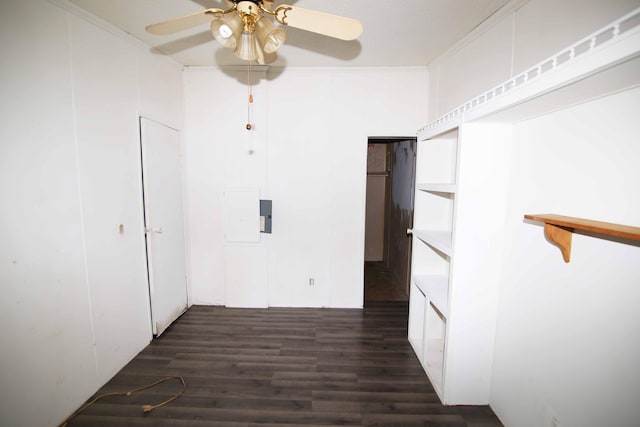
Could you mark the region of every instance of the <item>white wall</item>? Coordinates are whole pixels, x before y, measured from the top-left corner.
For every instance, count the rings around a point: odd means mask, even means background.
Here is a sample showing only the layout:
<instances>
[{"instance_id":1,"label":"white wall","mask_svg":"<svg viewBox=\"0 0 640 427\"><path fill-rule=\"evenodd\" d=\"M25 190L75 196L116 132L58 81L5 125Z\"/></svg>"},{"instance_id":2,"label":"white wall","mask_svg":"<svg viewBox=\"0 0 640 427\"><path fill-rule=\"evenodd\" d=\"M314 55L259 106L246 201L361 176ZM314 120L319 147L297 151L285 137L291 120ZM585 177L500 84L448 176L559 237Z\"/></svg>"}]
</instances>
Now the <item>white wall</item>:
<instances>
[{"instance_id":1,"label":"white wall","mask_svg":"<svg viewBox=\"0 0 640 427\"><path fill-rule=\"evenodd\" d=\"M510 186L506 230L506 254L498 320L491 402L493 408L507 426L548 426L550 413L554 412L563 426L636 426L640 420L640 372L637 367L640 356L640 313L637 307L640 297L640 246L577 234L573 236L571 263L565 264L558 248L546 241L541 225L526 223L522 218L525 213L555 213L629 225L640 226L640 171L637 166L640 150L636 136L640 130L637 118L640 111L640 88L515 125L512 152Z\"/></svg>"},{"instance_id":2,"label":"white wall","mask_svg":"<svg viewBox=\"0 0 640 427\"><path fill-rule=\"evenodd\" d=\"M469 100L544 60L555 53L623 15L640 6L640 0L615 0L604 2L600 0L513 0L465 38L430 64L430 121L443 115Z\"/></svg>"},{"instance_id":3,"label":"white wall","mask_svg":"<svg viewBox=\"0 0 640 427\"><path fill-rule=\"evenodd\" d=\"M224 206L224 190L257 190L261 198L266 198L266 158L267 154L265 120L266 85L264 81L265 71L259 68L252 75L254 102L251 107L253 131L246 131L248 94L245 71L224 71L214 68L189 68L184 73L185 107L185 143L186 197L190 243L191 296L193 303L238 306L267 307L267 242L264 235L259 236L259 241L250 243L228 241L225 237Z\"/></svg>"},{"instance_id":4,"label":"white wall","mask_svg":"<svg viewBox=\"0 0 640 427\"><path fill-rule=\"evenodd\" d=\"M363 302L364 224L365 209L367 136L412 136L417 124L426 121L427 73L425 68L321 69L299 69L273 70L254 83L253 131L245 130L247 107L246 71L227 71L192 68L185 73L185 112L188 204L191 241L191 278L194 303L252 306L300 306L361 307ZM261 236L261 242L249 244L224 244L223 203L224 188L259 188L261 197L273 200L273 234ZM309 286L309 278L314 278L316 286Z\"/></svg>"},{"instance_id":5,"label":"white wall","mask_svg":"<svg viewBox=\"0 0 640 427\"><path fill-rule=\"evenodd\" d=\"M640 418L640 374L636 366L640 355L640 317L636 307L640 297L640 270L637 263L640 246L574 233L571 264L564 264L559 249L545 239L541 225L523 222L525 213L554 213L638 226L640 215L640 177L636 161L640 156L637 140L640 91L635 89L515 125L507 206L506 245L498 315L490 404L505 425L511 427L548 427L554 415L562 426L636 426ZM429 99L433 119L549 56L639 6L638 0L603 2L593 0L554 2L547 0L515 2L430 66L430 91L438 95Z\"/></svg>"},{"instance_id":6,"label":"white wall","mask_svg":"<svg viewBox=\"0 0 640 427\"><path fill-rule=\"evenodd\" d=\"M0 424L15 426L48 426L57 425L143 348L151 338L142 226L138 113L175 126L181 123L180 66L156 56L114 29L88 22L79 11L63 2L26 1L4 1L0 6L0 28L2 56L0 150L0 234L0 287L0 321L4 325L0 334ZM162 82L155 78L159 73L167 79ZM117 233L122 223L124 234Z\"/></svg>"}]
</instances>

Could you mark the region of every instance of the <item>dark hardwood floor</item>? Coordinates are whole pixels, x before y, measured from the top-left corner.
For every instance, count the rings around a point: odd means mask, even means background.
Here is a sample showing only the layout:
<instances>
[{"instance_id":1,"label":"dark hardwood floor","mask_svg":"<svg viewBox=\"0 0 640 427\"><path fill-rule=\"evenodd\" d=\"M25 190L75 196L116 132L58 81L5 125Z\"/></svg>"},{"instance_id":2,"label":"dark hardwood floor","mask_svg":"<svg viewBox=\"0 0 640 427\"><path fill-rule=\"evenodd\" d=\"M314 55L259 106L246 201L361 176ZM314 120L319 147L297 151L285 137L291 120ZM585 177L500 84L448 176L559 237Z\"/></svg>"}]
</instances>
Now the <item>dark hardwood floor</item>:
<instances>
[{"instance_id":1,"label":"dark hardwood floor","mask_svg":"<svg viewBox=\"0 0 640 427\"><path fill-rule=\"evenodd\" d=\"M182 376L187 384L186 392L178 399L145 415L140 406L160 402L181 389L180 382L172 381L127 397L110 397L99 401L69 422L69 426L225 426L233 427L264 426L393 426L490 427L502 425L488 407L446 407L441 405L407 341L407 302L371 302L363 309L236 309L217 307L193 306L167 331L145 349L96 394L133 389L166 376Z\"/></svg>"}]
</instances>

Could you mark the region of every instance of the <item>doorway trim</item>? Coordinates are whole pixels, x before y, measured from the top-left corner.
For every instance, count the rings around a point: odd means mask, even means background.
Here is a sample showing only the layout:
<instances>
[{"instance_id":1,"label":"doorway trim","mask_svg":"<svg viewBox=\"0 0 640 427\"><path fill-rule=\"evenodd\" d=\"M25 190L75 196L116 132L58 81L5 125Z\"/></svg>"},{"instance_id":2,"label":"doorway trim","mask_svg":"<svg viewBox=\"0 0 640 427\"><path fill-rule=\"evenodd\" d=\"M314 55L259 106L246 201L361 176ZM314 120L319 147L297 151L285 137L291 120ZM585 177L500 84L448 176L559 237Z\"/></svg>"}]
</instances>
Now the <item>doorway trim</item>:
<instances>
[{"instance_id":1,"label":"doorway trim","mask_svg":"<svg viewBox=\"0 0 640 427\"><path fill-rule=\"evenodd\" d=\"M184 191L184 168L182 162L182 134L180 130L169 125L140 114L138 118L139 132L139 150L141 195L144 243L147 274L147 285L149 301L149 318L153 337L158 337L178 318L187 310L190 305L187 253L187 230ZM166 232L157 224L151 224L149 218L155 216L149 212L150 208L148 198L150 193L148 164L149 158L145 159L145 153L149 151L149 146L145 146L145 122L152 134L153 128L176 132L175 136L168 136L164 133L156 133L154 140L164 141L165 147L175 147L174 142L177 135L178 162L158 163L168 167L160 169L156 168L151 170L175 170L179 168L180 184L174 191L155 191L155 200L167 200L164 195L173 194L179 198L181 209L179 213L174 213L173 218L181 218L180 225L176 225L171 216L164 216L161 220L174 225ZM177 247L173 245L166 246L167 242L182 240L182 259L184 263L184 268L165 270L166 277L173 277L180 284L179 288L165 286L155 289L156 282L154 277L157 261L153 257L158 254L156 249L155 255L151 250L152 245L150 239L154 233L167 234L168 241L164 241L164 245L160 244L157 248L161 255L164 251L165 259L167 254L166 248ZM166 303L158 305L160 300L155 299L156 311L164 312L165 316L154 315L154 298L158 298L154 294L161 288L165 290L164 295L169 295L166 291L170 291L171 295L178 295L170 289L176 289L182 294L182 283L184 283L184 307L182 307L182 297L179 297L178 303L167 312ZM170 197L168 201L172 202L169 206L177 204L178 200ZM176 182L174 178L164 182L169 184L168 186L171 190L171 182ZM165 298L161 301L177 301L172 298ZM155 172L155 178L161 178L167 175L159 175ZM161 157L155 156L156 164ZM172 148L167 152L172 156ZM184 271L184 277L181 273L177 275L171 273L180 273ZM162 153L162 151L152 150L156 153ZM173 230L182 231L176 234ZM162 179L153 182L163 182Z\"/></svg>"},{"instance_id":2,"label":"doorway trim","mask_svg":"<svg viewBox=\"0 0 640 427\"><path fill-rule=\"evenodd\" d=\"M407 160L410 168L409 173L402 177L403 182L409 182L408 193L403 193L404 197L394 201L392 193L394 175L393 166L390 162L387 168L389 174L387 181L387 191L385 197L384 239L383 260L388 265L392 248L392 241L400 241L397 236L406 234L406 229L412 228L414 216L416 165L415 159L417 148L417 138L413 136L369 136L366 144L389 144L390 149L394 144L409 142L410 146L408 154L411 158ZM407 236L406 246L402 246L407 257L400 261L403 267L394 269L401 276L399 285L408 298L411 279L411 263L412 241L411 236ZM404 225L401 225L402 231L397 228L393 230L394 239L392 235L391 212L396 208L401 210L395 213L396 218L402 217ZM363 302L367 301L365 289L366 284L363 279ZM364 223L365 236L362 240L366 239L366 214ZM367 208L366 196L367 192L365 187L365 213ZM403 206L408 206L408 211L406 215ZM363 241L363 249L367 250L366 245ZM395 203L401 205L394 208ZM394 161L390 157L389 162ZM363 261L365 251L363 250Z\"/></svg>"}]
</instances>

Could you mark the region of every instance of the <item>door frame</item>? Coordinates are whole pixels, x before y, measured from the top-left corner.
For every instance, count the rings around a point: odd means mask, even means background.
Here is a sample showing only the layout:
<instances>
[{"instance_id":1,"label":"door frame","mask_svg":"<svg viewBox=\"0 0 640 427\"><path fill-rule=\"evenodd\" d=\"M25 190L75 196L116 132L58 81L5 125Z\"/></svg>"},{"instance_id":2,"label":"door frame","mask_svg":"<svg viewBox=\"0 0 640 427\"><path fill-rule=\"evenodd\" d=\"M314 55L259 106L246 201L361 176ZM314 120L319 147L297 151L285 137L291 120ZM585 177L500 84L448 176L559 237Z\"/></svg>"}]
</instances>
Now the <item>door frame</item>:
<instances>
[{"instance_id":1,"label":"door frame","mask_svg":"<svg viewBox=\"0 0 640 427\"><path fill-rule=\"evenodd\" d=\"M383 250L384 256L383 261L387 262L389 258L389 243L390 239L389 216L388 208L391 200L391 194L393 183L393 165L389 162L389 175L387 189L386 200L384 226L384 246ZM416 136L368 136L366 144L388 144L390 148L394 144L406 141L413 141L416 152L418 142ZM416 181L416 170L415 151L414 156L411 174L411 186L410 191L411 205L408 229L413 227L415 203ZM400 285L404 288L407 295L409 295L411 280L411 262L413 246L412 237L410 234L408 238L407 265L407 276L406 283ZM365 295L364 288L365 284L363 279L363 300ZM366 208L366 185L365 187L365 210ZM363 248L365 248L364 241L365 237L363 234ZM363 228L366 234L366 225ZM363 260L364 258L364 250L363 252ZM390 162L391 159L386 159Z\"/></svg>"}]
</instances>

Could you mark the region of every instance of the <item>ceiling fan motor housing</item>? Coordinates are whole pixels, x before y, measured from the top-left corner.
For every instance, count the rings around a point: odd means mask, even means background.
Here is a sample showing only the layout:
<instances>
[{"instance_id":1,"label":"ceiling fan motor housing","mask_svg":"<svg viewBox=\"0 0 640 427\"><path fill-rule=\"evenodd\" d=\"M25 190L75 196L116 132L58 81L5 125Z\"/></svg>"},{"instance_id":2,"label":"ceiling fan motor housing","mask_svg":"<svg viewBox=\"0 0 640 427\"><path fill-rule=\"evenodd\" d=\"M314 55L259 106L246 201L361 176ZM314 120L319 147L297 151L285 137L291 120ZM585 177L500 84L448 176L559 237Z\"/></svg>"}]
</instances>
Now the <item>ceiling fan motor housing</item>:
<instances>
[{"instance_id":1,"label":"ceiling fan motor housing","mask_svg":"<svg viewBox=\"0 0 640 427\"><path fill-rule=\"evenodd\" d=\"M241 15L248 16L252 16L256 18L256 19L263 15L262 14L260 6L263 2L259 0L237 0L233 2L236 4L236 9Z\"/></svg>"}]
</instances>

